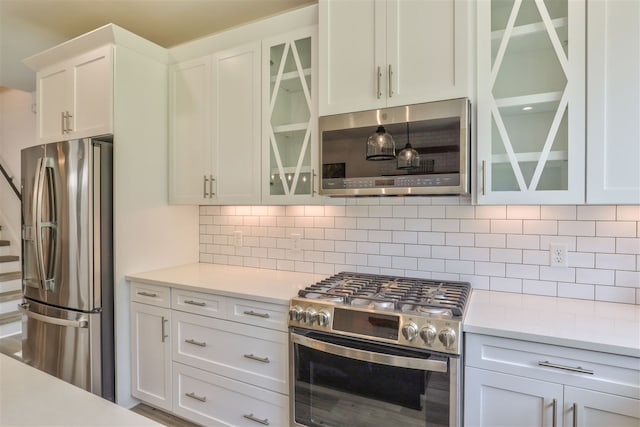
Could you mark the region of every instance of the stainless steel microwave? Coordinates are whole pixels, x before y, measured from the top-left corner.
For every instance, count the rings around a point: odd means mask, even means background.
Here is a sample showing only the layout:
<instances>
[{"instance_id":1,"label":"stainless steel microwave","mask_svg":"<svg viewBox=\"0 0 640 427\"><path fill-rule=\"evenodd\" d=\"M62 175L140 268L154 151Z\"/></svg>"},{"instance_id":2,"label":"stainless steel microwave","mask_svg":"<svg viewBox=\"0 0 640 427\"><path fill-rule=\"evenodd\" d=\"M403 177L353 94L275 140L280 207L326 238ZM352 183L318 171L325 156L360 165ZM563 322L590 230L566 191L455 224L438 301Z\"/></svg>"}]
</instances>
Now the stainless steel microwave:
<instances>
[{"instance_id":1,"label":"stainless steel microwave","mask_svg":"<svg viewBox=\"0 0 640 427\"><path fill-rule=\"evenodd\" d=\"M466 98L457 99L320 117L319 122L321 175L320 194L331 196L368 196L468 194L470 190L470 101Z\"/></svg>"}]
</instances>

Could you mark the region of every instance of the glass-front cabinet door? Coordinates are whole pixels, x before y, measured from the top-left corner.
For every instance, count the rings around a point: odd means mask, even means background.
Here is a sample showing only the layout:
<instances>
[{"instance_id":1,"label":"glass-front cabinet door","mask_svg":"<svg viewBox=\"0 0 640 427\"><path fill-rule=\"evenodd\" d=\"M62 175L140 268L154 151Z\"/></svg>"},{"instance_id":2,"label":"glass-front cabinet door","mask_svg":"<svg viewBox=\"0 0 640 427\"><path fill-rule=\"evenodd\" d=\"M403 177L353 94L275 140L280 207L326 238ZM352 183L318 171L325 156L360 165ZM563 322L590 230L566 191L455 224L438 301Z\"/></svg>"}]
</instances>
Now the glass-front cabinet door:
<instances>
[{"instance_id":1,"label":"glass-front cabinet door","mask_svg":"<svg viewBox=\"0 0 640 427\"><path fill-rule=\"evenodd\" d=\"M581 0L491 0L478 3L478 136L477 191L479 203L580 203L584 201L585 137L585 2Z\"/></svg>"},{"instance_id":2,"label":"glass-front cabinet door","mask_svg":"<svg viewBox=\"0 0 640 427\"><path fill-rule=\"evenodd\" d=\"M263 120L263 174L263 201L274 203L313 203L317 197L317 173L316 169L318 160L317 123L316 41L317 27L313 26L289 33L277 38L263 41Z\"/></svg>"}]
</instances>

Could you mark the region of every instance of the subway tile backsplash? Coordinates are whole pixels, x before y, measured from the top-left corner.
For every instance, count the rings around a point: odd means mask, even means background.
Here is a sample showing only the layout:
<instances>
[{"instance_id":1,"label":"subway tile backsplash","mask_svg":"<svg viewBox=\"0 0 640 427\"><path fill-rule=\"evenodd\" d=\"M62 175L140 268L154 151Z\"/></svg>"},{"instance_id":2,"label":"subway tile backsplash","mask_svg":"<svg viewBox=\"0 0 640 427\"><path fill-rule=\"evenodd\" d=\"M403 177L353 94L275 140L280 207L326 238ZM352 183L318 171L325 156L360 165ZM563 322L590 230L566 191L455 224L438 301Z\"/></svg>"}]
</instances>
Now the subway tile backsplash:
<instances>
[{"instance_id":1,"label":"subway tile backsplash","mask_svg":"<svg viewBox=\"0 0 640 427\"><path fill-rule=\"evenodd\" d=\"M334 199L327 205L301 206L200 206L200 262L317 273L329 275L343 270L438 279L469 281L474 288L510 292L640 304L640 206L473 206L466 197L407 197ZM549 267L549 246L553 242L568 245L568 267ZM243 235L240 243L237 237L237 230Z\"/></svg>"}]
</instances>

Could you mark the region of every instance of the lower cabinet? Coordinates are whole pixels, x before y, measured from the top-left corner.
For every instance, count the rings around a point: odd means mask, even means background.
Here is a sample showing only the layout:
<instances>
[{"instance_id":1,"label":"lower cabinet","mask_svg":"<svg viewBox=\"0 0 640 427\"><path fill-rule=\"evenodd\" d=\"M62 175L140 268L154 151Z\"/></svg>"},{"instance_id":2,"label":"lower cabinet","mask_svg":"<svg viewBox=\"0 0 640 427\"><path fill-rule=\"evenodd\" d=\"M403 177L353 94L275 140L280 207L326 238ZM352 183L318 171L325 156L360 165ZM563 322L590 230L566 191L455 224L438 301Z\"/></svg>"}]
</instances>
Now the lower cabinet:
<instances>
[{"instance_id":1,"label":"lower cabinet","mask_svg":"<svg viewBox=\"0 0 640 427\"><path fill-rule=\"evenodd\" d=\"M464 426L578 426L582 427L593 426L638 427L640 423L640 360L636 358L557 346L467 333L466 340Z\"/></svg>"},{"instance_id":2,"label":"lower cabinet","mask_svg":"<svg viewBox=\"0 0 640 427\"><path fill-rule=\"evenodd\" d=\"M131 295L132 377L132 395L148 404L171 412L181 417L206 426L256 426L261 425L288 426L288 338L286 318L288 306L160 286L132 283Z\"/></svg>"}]
</instances>

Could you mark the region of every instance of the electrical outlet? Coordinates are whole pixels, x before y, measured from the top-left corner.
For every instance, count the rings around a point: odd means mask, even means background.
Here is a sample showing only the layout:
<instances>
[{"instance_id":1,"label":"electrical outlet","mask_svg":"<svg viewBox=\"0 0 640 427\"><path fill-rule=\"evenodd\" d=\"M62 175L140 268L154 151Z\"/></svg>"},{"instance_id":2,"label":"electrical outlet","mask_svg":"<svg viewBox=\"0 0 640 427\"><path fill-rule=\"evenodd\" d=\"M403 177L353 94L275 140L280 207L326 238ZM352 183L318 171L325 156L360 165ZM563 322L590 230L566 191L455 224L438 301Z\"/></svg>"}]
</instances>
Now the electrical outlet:
<instances>
[{"instance_id":1,"label":"electrical outlet","mask_svg":"<svg viewBox=\"0 0 640 427\"><path fill-rule=\"evenodd\" d=\"M568 267L568 258L567 245L563 244L555 243L557 244L550 243L550 267Z\"/></svg>"},{"instance_id":2,"label":"electrical outlet","mask_svg":"<svg viewBox=\"0 0 640 427\"><path fill-rule=\"evenodd\" d=\"M300 240L301 236L300 233L292 233L290 234L291 242L291 250L295 253L300 251L301 249L300 244Z\"/></svg>"},{"instance_id":3,"label":"electrical outlet","mask_svg":"<svg viewBox=\"0 0 640 427\"><path fill-rule=\"evenodd\" d=\"M236 247L242 247L243 243L243 238L242 231L240 230L235 230L233 233L233 245Z\"/></svg>"}]
</instances>

